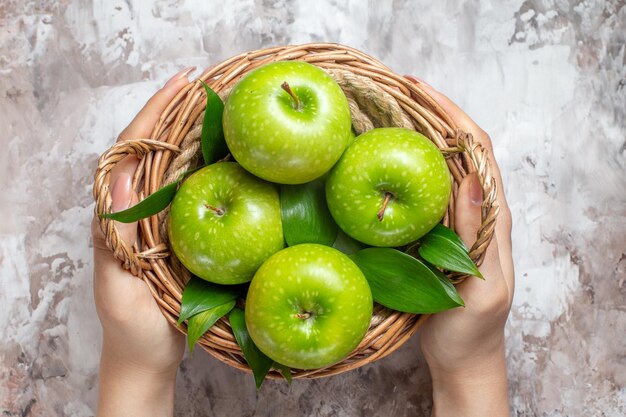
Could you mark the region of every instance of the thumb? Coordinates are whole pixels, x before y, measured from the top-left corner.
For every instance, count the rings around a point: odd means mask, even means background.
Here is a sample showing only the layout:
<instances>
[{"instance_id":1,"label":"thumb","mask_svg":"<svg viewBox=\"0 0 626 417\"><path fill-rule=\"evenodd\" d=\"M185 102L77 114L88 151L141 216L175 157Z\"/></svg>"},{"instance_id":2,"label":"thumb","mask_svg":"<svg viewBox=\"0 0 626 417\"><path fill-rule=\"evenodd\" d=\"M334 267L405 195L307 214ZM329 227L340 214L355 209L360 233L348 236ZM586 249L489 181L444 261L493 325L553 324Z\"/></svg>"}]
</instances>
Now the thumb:
<instances>
[{"instance_id":1,"label":"thumb","mask_svg":"<svg viewBox=\"0 0 626 417\"><path fill-rule=\"evenodd\" d=\"M136 204L137 200L137 196L132 187L132 177L130 173L122 170L114 179L111 189L111 211L116 212L124 210L128 208L132 205ZM115 225L120 235L120 238L130 247L135 243L137 235L137 222L127 223L116 222Z\"/></svg>"},{"instance_id":2,"label":"thumb","mask_svg":"<svg viewBox=\"0 0 626 417\"><path fill-rule=\"evenodd\" d=\"M132 173L134 173L138 164L137 158L133 156L129 156L117 163L111 171L110 179L111 211L116 212L124 210L137 203L138 198L132 187ZM111 262L118 263L107 245L105 236L101 228L99 220L94 216L91 227L94 249L94 255L97 261L104 259ZM137 223L126 223L114 222L115 227L118 231L120 238L125 242L128 247L132 247L136 240L137 234Z\"/></svg>"},{"instance_id":3,"label":"thumb","mask_svg":"<svg viewBox=\"0 0 626 417\"><path fill-rule=\"evenodd\" d=\"M130 273L123 268L121 263L107 246L106 239L96 216L92 222L92 230L94 254L94 294L99 316L104 311L106 316L110 316L114 311L118 315L126 310L120 307L120 291L126 295L135 281ZM132 188L132 175L125 171L119 171L111 180L110 194L111 198L111 212L117 212L126 209L137 202L137 197ZM120 239L130 248L135 243L137 236L137 223L129 223L113 222Z\"/></svg>"},{"instance_id":4,"label":"thumb","mask_svg":"<svg viewBox=\"0 0 626 417\"><path fill-rule=\"evenodd\" d=\"M92 231L94 254L94 272L96 293L101 292L102 282L112 281L110 279L102 281L102 277L111 277L122 276L126 280L126 273L107 245L105 236L100 226L100 223L95 216L91 226ZM112 204L111 211L115 212L126 209L131 205L137 203L137 197L132 188L132 176L127 172L121 171L112 181L111 192ZM115 226L119 233L120 238L130 247L135 243L137 235L137 223L126 223L115 222Z\"/></svg>"},{"instance_id":5,"label":"thumb","mask_svg":"<svg viewBox=\"0 0 626 417\"><path fill-rule=\"evenodd\" d=\"M461 183L458 191L455 209L455 227L457 232L467 247L470 248L476 240L478 230L481 224L482 189L478 177L476 173L472 173L464 178Z\"/></svg>"},{"instance_id":6,"label":"thumb","mask_svg":"<svg viewBox=\"0 0 626 417\"><path fill-rule=\"evenodd\" d=\"M482 222L481 211L483 196L482 188L477 173L471 173L464 178L461 183L458 190L455 211L455 228L457 233L469 249L476 241L478 236L478 232ZM495 233L486 251L483 263L479 269L484 276L488 276L497 273L501 274L499 258L498 257L498 245Z\"/></svg>"}]
</instances>

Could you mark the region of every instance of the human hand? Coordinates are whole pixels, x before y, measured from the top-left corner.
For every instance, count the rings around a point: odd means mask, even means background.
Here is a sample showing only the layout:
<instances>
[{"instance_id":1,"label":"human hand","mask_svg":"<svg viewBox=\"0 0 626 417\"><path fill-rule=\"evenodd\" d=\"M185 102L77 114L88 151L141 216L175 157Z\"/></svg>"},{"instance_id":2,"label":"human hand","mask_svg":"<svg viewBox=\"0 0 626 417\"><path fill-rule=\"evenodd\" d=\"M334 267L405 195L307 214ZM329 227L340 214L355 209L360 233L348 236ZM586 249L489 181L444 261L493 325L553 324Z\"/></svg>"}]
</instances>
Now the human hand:
<instances>
[{"instance_id":1,"label":"human hand","mask_svg":"<svg viewBox=\"0 0 626 417\"><path fill-rule=\"evenodd\" d=\"M433 315L426 320L420 331L420 342L422 351L430 369L433 382L433 415L494 416L509 415L505 357L504 359L504 328L511 306L514 289L514 273L511 240L511 214L505 198L501 176L495 159L490 138L467 114L446 97L427 84L412 77L406 77L415 82L439 104L463 131L469 133L489 151L492 170L497 184L497 198L500 208L493 238L487 249L483 263L479 269L485 280L470 277L456 287L467 307L450 310ZM469 248L475 241L481 221L482 192L477 175L467 175L461 183L456 202L455 219L456 231Z\"/></svg>"},{"instance_id":2,"label":"human hand","mask_svg":"<svg viewBox=\"0 0 626 417\"><path fill-rule=\"evenodd\" d=\"M96 308L103 330L103 343L100 368L100 392L98 415L112 415L155 416L172 414L174 385L176 373L184 352L184 336L170 325L159 309L148 287L143 281L124 269L108 247L98 221L95 217L92 222L92 231L94 251L94 295ZM118 141L123 140L149 137L153 127L168 104L181 89L188 84L187 75L196 68L189 68L180 72L170 79L147 103L130 124L119 136ZM121 211L137 203L137 196L132 188L132 177L140 160L129 155L113 168L110 175L112 211ZM116 223L122 239L131 247L137 237L137 223L128 224Z\"/></svg>"}]
</instances>

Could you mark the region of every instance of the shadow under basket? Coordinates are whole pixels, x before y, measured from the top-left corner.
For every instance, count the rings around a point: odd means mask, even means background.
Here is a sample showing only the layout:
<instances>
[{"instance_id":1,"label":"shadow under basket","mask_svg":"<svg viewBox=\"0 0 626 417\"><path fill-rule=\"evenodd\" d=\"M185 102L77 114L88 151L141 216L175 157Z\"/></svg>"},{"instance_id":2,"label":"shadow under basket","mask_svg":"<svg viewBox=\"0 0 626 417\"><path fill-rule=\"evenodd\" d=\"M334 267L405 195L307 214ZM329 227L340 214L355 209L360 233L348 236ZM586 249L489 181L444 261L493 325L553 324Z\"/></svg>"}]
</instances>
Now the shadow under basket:
<instances>
[{"instance_id":1,"label":"shadow under basket","mask_svg":"<svg viewBox=\"0 0 626 417\"><path fill-rule=\"evenodd\" d=\"M496 183L492 175L488 152L468 134L457 129L454 122L419 84L396 74L379 61L353 48L333 43L314 43L302 45L277 47L244 53L233 57L207 70L202 76L185 87L169 104L154 127L150 139L134 139L118 142L101 156L95 175L94 192L96 214L112 212L109 180L111 169L128 155L135 155L141 160L132 181L140 200L175 180L183 173L201 163L200 136L207 96L199 79L204 81L225 100L233 86L246 74L258 67L274 61L295 60L306 61L323 69L335 79L344 91L350 106L354 131L359 134L376 127L403 127L419 131L435 143L446 158L453 182L450 204L443 220L444 224L454 229L454 205L460 182L468 173L477 172L483 190L482 223L470 251L471 258L478 264L482 262L485 251L493 235L498 210ZM114 221L102 217L99 221L108 245L125 268L145 281L167 320L180 331L186 334L186 324L177 327L183 289L190 275L171 252L167 238L167 210L139 222L138 241L131 247L122 241ZM311 370L292 370L293 378L318 378L337 374L360 367L388 355L400 347L415 333L427 316L397 312L376 304L370 326L360 345L344 360L326 368ZM241 370L250 371L227 320L223 317L197 342L209 353L223 362ZM456 285L466 277L454 274L448 276ZM271 371L268 378L283 378L275 371Z\"/></svg>"}]
</instances>

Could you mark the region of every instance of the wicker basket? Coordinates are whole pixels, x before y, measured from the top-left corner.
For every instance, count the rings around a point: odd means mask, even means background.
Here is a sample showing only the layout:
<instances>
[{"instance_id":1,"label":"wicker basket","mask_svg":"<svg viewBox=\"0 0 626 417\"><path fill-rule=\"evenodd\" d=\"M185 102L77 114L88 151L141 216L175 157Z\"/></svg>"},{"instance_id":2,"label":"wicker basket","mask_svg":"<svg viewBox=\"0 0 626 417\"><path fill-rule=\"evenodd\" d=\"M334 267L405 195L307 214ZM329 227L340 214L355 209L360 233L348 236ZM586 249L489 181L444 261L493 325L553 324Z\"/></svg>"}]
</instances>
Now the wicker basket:
<instances>
[{"instance_id":1,"label":"wicker basket","mask_svg":"<svg viewBox=\"0 0 626 417\"><path fill-rule=\"evenodd\" d=\"M454 203L459 183L467 173L477 171L483 188L482 223L469 255L479 264L493 234L498 208L496 200L496 184L491 174L487 151L469 135L458 130L453 121L418 85L394 73L379 61L353 48L331 43L314 43L303 45L270 48L237 55L207 70L200 78L224 99L237 81L250 71L269 62L285 60L304 60L326 70L341 86L349 101L355 133L359 134L374 127L397 126L418 130L432 140L445 154L453 179L452 198L443 222L454 229ZM132 182L141 199L175 180L183 172L197 165L201 153L199 139L206 98L202 84L197 80L184 88L170 103L154 128L150 139L138 139L118 142L101 156L95 176L94 193L97 214L111 211L109 173L114 165L129 154L136 154L141 160ZM146 282L165 317L175 326L179 314L183 289L190 275L169 250L166 231L167 212L140 221L139 239L131 248L120 239L115 223L107 219L99 219L109 247L128 270ZM326 368L306 371L293 370L294 378L315 378L337 374L362 366L390 354L406 342L427 317L393 311L376 305L369 330L360 345L344 360ZM198 341L204 349L219 360L239 369L250 371L226 319L221 319ZM450 276L456 284L465 277ZM268 377L276 379L280 375L272 371ZM186 334L184 324L177 329Z\"/></svg>"}]
</instances>

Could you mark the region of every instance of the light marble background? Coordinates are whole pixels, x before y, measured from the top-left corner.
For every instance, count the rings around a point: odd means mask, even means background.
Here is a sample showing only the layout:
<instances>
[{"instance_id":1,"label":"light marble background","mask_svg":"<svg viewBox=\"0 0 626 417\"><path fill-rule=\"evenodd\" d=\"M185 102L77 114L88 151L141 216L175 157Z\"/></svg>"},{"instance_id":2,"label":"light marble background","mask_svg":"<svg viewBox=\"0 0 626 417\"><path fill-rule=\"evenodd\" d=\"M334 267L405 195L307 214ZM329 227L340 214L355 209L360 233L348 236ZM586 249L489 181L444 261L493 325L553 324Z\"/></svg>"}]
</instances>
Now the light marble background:
<instances>
[{"instance_id":1,"label":"light marble background","mask_svg":"<svg viewBox=\"0 0 626 417\"><path fill-rule=\"evenodd\" d=\"M372 54L400 73L414 73L448 94L492 135L514 218L513 236L518 287L507 329L507 353L513 416L623 416L626 412L626 253L626 93L626 10L623 0L391 1L205 1L201 0L117 1L39 1L3 0L0 4L0 213L0 408L5 416L93 416L96 401L98 356L102 337L92 301L89 225L93 210L91 193L92 175L96 160L152 93L168 78L184 66L197 65L200 69L243 51L279 44L328 41L343 42ZM426 415L430 408L430 381L415 338L394 355L357 371L328 379L292 383L268 382L256 393L252 378L217 362L202 351L184 360L177 384L176 416L395 416Z\"/></svg>"}]
</instances>

